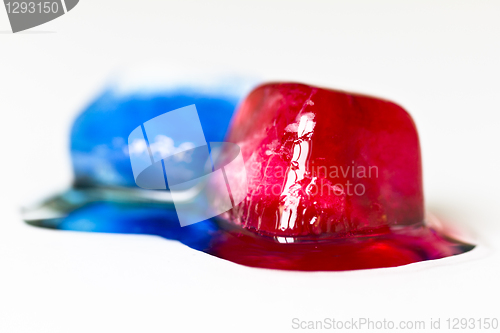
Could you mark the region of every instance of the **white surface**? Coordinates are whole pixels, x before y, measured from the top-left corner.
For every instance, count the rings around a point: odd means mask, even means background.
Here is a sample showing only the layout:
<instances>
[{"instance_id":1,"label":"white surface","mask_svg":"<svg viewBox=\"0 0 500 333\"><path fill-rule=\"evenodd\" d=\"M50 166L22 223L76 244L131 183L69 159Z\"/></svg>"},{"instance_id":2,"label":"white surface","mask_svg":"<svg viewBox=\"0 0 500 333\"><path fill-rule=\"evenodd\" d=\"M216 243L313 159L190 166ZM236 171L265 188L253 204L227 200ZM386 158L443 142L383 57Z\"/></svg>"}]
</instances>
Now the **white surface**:
<instances>
[{"instance_id":1,"label":"white surface","mask_svg":"<svg viewBox=\"0 0 500 333\"><path fill-rule=\"evenodd\" d=\"M426 320L440 317L442 323L449 317L500 317L500 259L499 161L500 80L500 1L427 1L223 2L111 1L83 0L67 15L24 33L12 35L4 9L0 13L0 96L2 178L0 234L0 332L237 332L293 332L291 319L314 320L369 317L373 320ZM150 59L157 61L181 61L247 72L271 79L295 80L385 97L403 105L413 115L420 132L423 153L426 202L433 211L470 231L479 244L478 249L465 255L390 269L337 273L296 273L247 268L220 260L159 237L62 232L32 228L20 222L19 205L70 183L71 173L67 152L69 127L76 114L118 69Z\"/></svg>"}]
</instances>

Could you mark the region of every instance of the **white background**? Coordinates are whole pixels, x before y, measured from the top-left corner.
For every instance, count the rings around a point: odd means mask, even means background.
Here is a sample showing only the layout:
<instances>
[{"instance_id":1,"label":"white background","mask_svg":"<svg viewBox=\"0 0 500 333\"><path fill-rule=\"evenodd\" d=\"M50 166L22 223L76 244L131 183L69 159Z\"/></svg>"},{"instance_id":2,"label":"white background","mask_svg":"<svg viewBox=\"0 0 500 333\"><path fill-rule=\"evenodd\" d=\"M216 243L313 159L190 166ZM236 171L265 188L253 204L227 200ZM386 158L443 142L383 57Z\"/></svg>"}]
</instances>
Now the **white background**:
<instances>
[{"instance_id":1,"label":"white background","mask_svg":"<svg viewBox=\"0 0 500 333\"><path fill-rule=\"evenodd\" d=\"M500 82L500 1L357 1L175 2L144 0L82 0L71 12L56 20L22 33L11 34L6 12L0 7L0 147L1 151L0 236L0 332L282 332L293 331L291 319L314 320L369 317L373 320L426 320L440 318L443 328L447 317L500 317L500 259L499 158ZM63 232L27 227L19 217L20 206L30 200L67 187L72 178L68 154L69 127L77 114L119 69L152 60L222 67L275 80L293 80L384 97L403 105L414 117L421 137L427 207L468 232L479 245L476 250L460 256L394 268L365 271L318 273L284 272L243 267L187 248L179 243L152 236Z\"/></svg>"}]
</instances>

